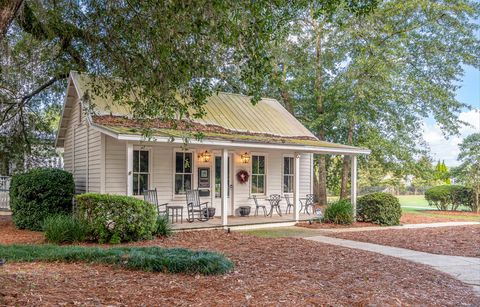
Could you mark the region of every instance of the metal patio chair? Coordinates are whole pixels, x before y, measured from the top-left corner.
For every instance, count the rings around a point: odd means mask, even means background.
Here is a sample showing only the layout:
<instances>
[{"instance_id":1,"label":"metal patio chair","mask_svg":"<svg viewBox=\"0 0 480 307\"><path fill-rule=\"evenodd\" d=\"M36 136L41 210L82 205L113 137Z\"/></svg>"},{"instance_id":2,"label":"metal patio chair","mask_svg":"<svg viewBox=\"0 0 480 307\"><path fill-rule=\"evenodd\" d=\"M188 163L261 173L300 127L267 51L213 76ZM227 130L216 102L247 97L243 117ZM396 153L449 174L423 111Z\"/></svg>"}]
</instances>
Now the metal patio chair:
<instances>
[{"instance_id":1,"label":"metal patio chair","mask_svg":"<svg viewBox=\"0 0 480 307\"><path fill-rule=\"evenodd\" d=\"M251 196L253 197L255 205L256 205L255 216L258 216L258 212L259 208L262 208L264 212L264 216L266 217L267 216L266 207L265 205L260 205L258 202L257 196L255 195Z\"/></svg>"},{"instance_id":2,"label":"metal patio chair","mask_svg":"<svg viewBox=\"0 0 480 307\"><path fill-rule=\"evenodd\" d=\"M159 204L158 201L158 197L157 190L156 188L152 190L144 190L144 200L156 206L158 216L159 215L167 215L167 207L168 203Z\"/></svg>"},{"instance_id":3,"label":"metal patio chair","mask_svg":"<svg viewBox=\"0 0 480 307\"><path fill-rule=\"evenodd\" d=\"M314 194L307 194L305 198L301 199L300 198L301 207L299 211L301 214L302 209L304 209L304 213L310 214L308 210L309 207L312 207L312 213L314 213Z\"/></svg>"},{"instance_id":4,"label":"metal patio chair","mask_svg":"<svg viewBox=\"0 0 480 307\"><path fill-rule=\"evenodd\" d=\"M285 214L288 214L290 211L290 209L294 210L293 207L294 209L293 201L292 203L291 199L289 195L284 195L285 198L287 203L287 206Z\"/></svg>"},{"instance_id":5,"label":"metal patio chair","mask_svg":"<svg viewBox=\"0 0 480 307\"><path fill-rule=\"evenodd\" d=\"M269 214L271 218L273 215L273 210L275 209L278 215L281 216L282 216L280 207L281 195L279 194L271 194L268 199L269 203L270 201L270 206L271 206Z\"/></svg>"},{"instance_id":6,"label":"metal patio chair","mask_svg":"<svg viewBox=\"0 0 480 307\"><path fill-rule=\"evenodd\" d=\"M205 221L209 220L208 202L200 203L199 190L187 190L186 193L187 210L188 216L187 221L191 223L196 219L199 221Z\"/></svg>"}]
</instances>

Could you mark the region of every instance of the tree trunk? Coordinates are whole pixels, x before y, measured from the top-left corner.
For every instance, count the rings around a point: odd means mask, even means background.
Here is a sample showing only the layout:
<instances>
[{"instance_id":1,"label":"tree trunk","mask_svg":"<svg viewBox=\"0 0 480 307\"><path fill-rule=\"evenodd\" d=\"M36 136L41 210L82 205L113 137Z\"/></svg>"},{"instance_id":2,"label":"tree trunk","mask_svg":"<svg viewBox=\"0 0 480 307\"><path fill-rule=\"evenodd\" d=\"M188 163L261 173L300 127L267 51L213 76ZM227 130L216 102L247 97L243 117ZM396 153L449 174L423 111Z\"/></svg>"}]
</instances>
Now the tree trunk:
<instances>
[{"instance_id":1,"label":"tree trunk","mask_svg":"<svg viewBox=\"0 0 480 307\"><path fill-rule=\"evenodd\" d=\"M316 50L315 65L315 89L316 107L318 115L320 118L324 117L325 109L323 98L323 68L322 53L321 49L322 45L322 38L321 25L315 22L314 18L312 18L316 36L315 52ZM327 184L326 159L325 155L318 155L318 179L315 197L320 204L323 205L327 204ZM317 128L317 137L322 141L326 140L324 125L321 122Z\"/></svg>"},{"instance_id":2,"label":"tree trunk","mask_svg":"<svg viewBox=\"0 0 480 307\"><path fill-rule=\"evenodd\" d=\"M18 13L20 8L24 1L25 0L5 0L1 2L0 13L0 41L2 40L6 33L11 23Z\"/></svg>"},{"instance_id":3,"label":"tree trunk","mask_svg":"<svg viewBox=\"0 0 480 307\"><path fill-rule=\"evenodd\" d=\"M351 157L347 155L345 155L343 159L343 162L341 176L340 198L341 199L347 199L349 194L347 189L350 176L351 161ZM347 137L347 143L348 145L352 145L353 141L353 123L350 123L348 130Z\"/></svg>"}]
</instances>

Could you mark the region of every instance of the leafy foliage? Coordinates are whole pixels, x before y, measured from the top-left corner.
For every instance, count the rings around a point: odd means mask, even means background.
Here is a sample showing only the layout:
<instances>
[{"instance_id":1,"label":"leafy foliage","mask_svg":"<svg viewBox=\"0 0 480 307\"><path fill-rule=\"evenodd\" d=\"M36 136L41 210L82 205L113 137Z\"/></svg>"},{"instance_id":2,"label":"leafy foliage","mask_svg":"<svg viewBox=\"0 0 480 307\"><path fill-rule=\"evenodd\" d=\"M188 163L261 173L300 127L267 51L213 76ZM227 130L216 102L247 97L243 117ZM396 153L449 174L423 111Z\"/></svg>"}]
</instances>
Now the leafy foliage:
<instances>
[{"instance_id":1,"label":"leafy foliage","mask_svg":"<svg viewBox=\"0 0 480 307\"><path fill-rule=\"evenodd\" d=\"M365 195L359 198L357 204L357 217L361 220L383 225L399 225L402 212L398 198L390 194L379 192Z\"/></svg>"},{"instance_id":2,"label":"leafy foliage","mask_svg":"<svg viewBox=\"0 0 480 307\"><path fill-rule=\"evenodd\" d=\"M338 224L353 224L353 208L351 203L347 200L340 200L329 204L325 210L323 221Z\"/></svg>"},{"instance_id":3,"label":"leafy foliage","mask_svg":"<svg viewBox=\"0 0 480 307\"><path fill-rule=\"evenodd\" d=\"M459 185L442 185L440 186L432 187L425 192L425 197L428 202L430 206L435 206L439 210L457 210L459 206L464 206L471 207L473 200L473 190L469 188Z\"/></svg>"},{"instance_id":4,"label":"leafy foliage","mask_svg":"<svg viewBox=\"0 0 480 307\"><path fill-rule=\"evenodd\" d=\"M12 219L15 225L20 229L41 230L43 221L49 216L57 214L70 214L72 211L72 203L75 187L72 174L61 169L37 168L23 173L18 173L12 176L9 194L10 194L10 205L12 212Z\"/></svg>"},{"instance_id":5,"label":"leafy foliage","mask_svg":"<svg viewBox=\"0 0 480 307\"><path fill-rule=\"evenodd\" d=\"M218 253L207 251L193 251L186 249L176 248L170 249L158 247L130 247L104 248L73 246L66 246L46 245L0 245L0 257L9 261L29 262L36 261L43 261L54 262L58 261L71 262L76 262L81 261L91 263L97 263L110 264L125 268L153 272L161 272L195 274L213 275L228 273L233 267L233 263L223 255Z\"/></svg>"},{"instance_id":6,"label":"leafy foliage","mask_svg":"<svg viewBox=\"0 0 480 307\"><path fill-rule=\"evenodd\" d=\"M110 195L91 193L76 195L78 216L87 221L91 228L91 238L101 243L108 242L114 244L122 242L136 241L151 238L156 228L156 220L157 214L154 205L139 199L132 197L116 195Z\"/></svg>"},{"instance_id":7,"label":"leafy foliage","mask_svg":"<svg viewBox=\"0 0 480 307\"><path fill-rule=\"evenodd\" d=\"M158 236L169 236L172 234L172 230L171 225L169 221L168 216L164 215L160 215L157 217L156 224L154 234Z\"/></svg>"},{"instance_id":8,"label":"leafy foliage","mask_svg":"<svg viewBox=\"0 0 480 307\"><path fill-rule=\"evenodd\" d=\"M46 218L43 223L43 229L45 237L49 242L60 244L61 243L69 243L82 242L86 240L88 236L89 231L89 227L87 223L83 220L77 218L71 215L54 215Z\"/></svg>"},{"instance_id":9,"label":"leafy foliage","mask_svg":"<svg viewBox=\"0 0 480 307\"><path fill-rule=\"evenodd\" d=\"M474 133L464 139L460 146L460 152L458 159L462 163L453 170L453 174L459 181L473 189L474 197L471 207L473 212L480 213L480 133Z\"/></svg>"}]
</instances>

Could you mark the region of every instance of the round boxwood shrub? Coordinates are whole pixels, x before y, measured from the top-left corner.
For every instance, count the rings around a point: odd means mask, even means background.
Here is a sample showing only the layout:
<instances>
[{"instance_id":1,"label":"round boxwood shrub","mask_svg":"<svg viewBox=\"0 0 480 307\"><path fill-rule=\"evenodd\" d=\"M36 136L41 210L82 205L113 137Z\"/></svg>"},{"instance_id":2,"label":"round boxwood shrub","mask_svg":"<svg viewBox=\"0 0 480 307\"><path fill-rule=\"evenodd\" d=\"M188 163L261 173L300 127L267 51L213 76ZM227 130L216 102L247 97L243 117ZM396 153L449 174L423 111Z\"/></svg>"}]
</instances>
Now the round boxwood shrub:
<instances>
[{"instance_id":1,"label":"round boxwood shrub","mask_svg":"<svg viewBox=\"0 0 480 307\"><path fill-rule=\"evenodd\" d=\"M357 202L357 215L358 219L366 222L370 222L383 225L399 225L402 211L399 201L395 196L387 193L378 192L378 193L367 194L359 198Z\"/></svg>"},{"instance_id":2,"label":"round boxwood shrub","mask_svg":"<svg viewBox=\"0 0 480 307\"><path fill-rule=\"evenodd\" d=\"M59 214L70 214L72 210L72 201L75 189L73 177L69 172L60 169L46 168L36 168L23 173L14 174L12 178L9 192L10 198L10 207L12 211L12 219L17 228L41 231L44 220L49 216Z\"/></svg>"},{"instance_id":3,"label":"round boxwood shrub","mask_svg":"<svg viewBox=\"0 0 480 307\"><path fill-rule=\"evenodd\" d=\"M353 208L351 203L347 200L339 200L328 205L325 211L323 220L324 222L340 224L353 224Z\"/></svg>"},{"instance_id":4,"label":"round boxwood shrub","mask_svg":"<svg viewBox=\"0 0 480 307\"><path fill-rule=\"evenodd\" d=\"M439 210L448 210L450 205L450 210L457 210L461 206L467 207L471 209L473 205L474 195L473 189L464 186L458 185L442 185L440 186L436 186L429 189L425 191L425 197L428 202L430 206L435 206Z\"/></svg>"},{"instance_id":5,"label":"round boxwood shrub","mask_svg":"<svg viewBox=\"0 0 480 307\"><path fill-rule=\"evenodd\" d=\"M108 242L114 244L122 242L136 241L151 238L155 232L157 215L154 205L139 199L126 196L89 193L76 196L78 216L86 220L90 227L91 232L89 237L101 243Z\"/></svg>"}]
</instances>

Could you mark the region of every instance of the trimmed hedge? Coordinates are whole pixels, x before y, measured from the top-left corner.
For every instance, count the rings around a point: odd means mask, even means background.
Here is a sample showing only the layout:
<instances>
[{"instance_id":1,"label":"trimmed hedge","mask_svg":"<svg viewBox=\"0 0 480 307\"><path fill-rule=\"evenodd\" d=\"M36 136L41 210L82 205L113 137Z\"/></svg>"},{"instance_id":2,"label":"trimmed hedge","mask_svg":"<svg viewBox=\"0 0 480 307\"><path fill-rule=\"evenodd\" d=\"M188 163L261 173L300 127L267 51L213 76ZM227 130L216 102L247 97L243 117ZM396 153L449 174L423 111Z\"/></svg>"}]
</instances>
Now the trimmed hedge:
<instances>
[{"instance_id":1,"label":"trimmed hedge","mask_svg":"<svg viewBox=\"0 0 480 307\"><path fill-rule=\"evenodd\" d=\"M63 246L43 244L44 245L0 245L0 257L10 261L26 262L39 261L57 262L55 261L74 262L81 261L91 263L99 263L110 264L126 268L145 271L212 275L226 273L232 270L234 264L230 260L223 255L219 253L207 251L195 251L179 248L143 247L128 247L106 248L71 246Z\"/></svg>"},{"instance_id":2,"label":"trimmed hedge","mask_svg":"<svg viewBox=\"0 0 480 307\"><path fill-rule=\"evenodd\" d=\"M446 210L457 210L461 206L465 206L473 209L474 196L474 192L472 188L467 187L459 185L442 185L440 186L432 187L425 192L425 198L428 202L430 206L435 206L439 210L445 211Z\"/></svg>"},{"instance_id":3,"label":"trimmed hedge","mask_svg":"<svg viewBox=\"0 0 480 307\"><path fill-rule=\"evenodd\" d=\"M72 210L72 203L75 187L72 174L63 170L50 168L36 168L23 173L14 174L12 178L9 192L10 198L10 207L12 211L12 220L16 227L20 229L26 229L38 231L42 230L43 221L49 216L59 214L69 214Z\"/></svg>"},{"instance_id":4,"label":"trimmed hedge","mask_svg":"<svg viewBox=\"0 0 480 307\"><path fill-rule=\"evenodd\" d=\"M353 224L353 208L351 203L347 200L339 200L328 205L326 209L324 214L323 221L326 222L338 224Z\"/></svg>"},{"instance_id":5,"label":"trimmed hedge","mask_svg":"<svg viewBox=\"0 0 480 307\"><path fill-rule=\"evenodd\" d=\"M358 219L366 222L370 222L383 225L399 225L402 212L399 200L391 194L379 192L379 193L368 194L358 198L357 205L357 215Z\"/></svg>"},{"instance_id":6,"label":"trimmed hedge","mask_svg":"<svg viewBox=\"0 0 480 307\"><path fill-rule=\"evenodd\" d=\"M133 197L91 193L76 195L78 217L85 219L91 228L91 238L100 243L108 242L113 244L117 244L123 242L136 241L146 239L150 239L155 232L157 215L156 209L153 204L144 201Z\"/></svg>"}]
</instances>

